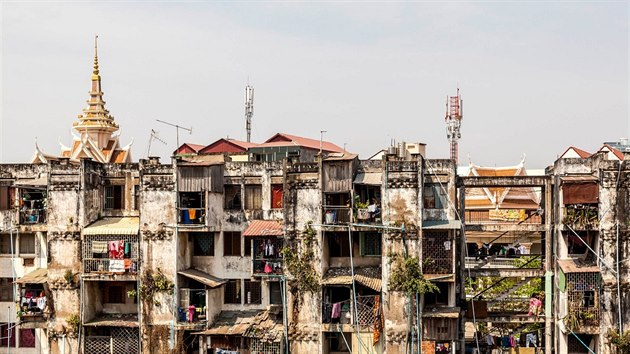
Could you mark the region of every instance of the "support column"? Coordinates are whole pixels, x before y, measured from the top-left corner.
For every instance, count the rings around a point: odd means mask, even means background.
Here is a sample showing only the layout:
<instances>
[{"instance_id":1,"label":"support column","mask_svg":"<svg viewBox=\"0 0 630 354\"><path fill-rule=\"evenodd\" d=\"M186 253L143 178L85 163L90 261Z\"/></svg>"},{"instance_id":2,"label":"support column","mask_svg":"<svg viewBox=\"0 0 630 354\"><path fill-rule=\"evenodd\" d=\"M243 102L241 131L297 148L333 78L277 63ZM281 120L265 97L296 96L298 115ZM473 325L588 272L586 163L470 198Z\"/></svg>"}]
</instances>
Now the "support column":
<instances>
[{"instance_id":1,"label":"support column","mask_svg":"<svg viewBox=\"0 0 630 354\"><path fill-rule=\"evenodd\" d=\"M547 179L544 186L544 209L545 231L545 354L551 354L553 346L552 326L555 322L552 317L555 317L553 312L552 305L553 268L552 245L552 225L553 220L552 205L552 188L551 179Z\"/></svg>"}]
</instances>

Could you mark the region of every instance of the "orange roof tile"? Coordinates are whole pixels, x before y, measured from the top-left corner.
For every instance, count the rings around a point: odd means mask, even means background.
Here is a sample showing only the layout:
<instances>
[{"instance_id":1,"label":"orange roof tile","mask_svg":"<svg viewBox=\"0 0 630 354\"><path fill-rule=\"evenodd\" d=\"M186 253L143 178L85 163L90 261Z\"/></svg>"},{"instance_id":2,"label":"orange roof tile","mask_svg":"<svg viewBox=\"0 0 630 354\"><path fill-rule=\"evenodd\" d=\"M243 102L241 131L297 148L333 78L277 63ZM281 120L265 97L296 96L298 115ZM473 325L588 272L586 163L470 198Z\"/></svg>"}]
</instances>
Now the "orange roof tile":
<instances>
[{"instance_id":1,"label":"orange roof tile","mask_svg":"<svg viewBox=\"0 0 630 354\"><path fill-rule=\"evenodd\" d=\"M242 235L245 236L284 236L284 231L282 225L278 221L268 220L253 220L247 228Z\"/></svg>"},{"instance_id":2,"label":"orange roof tile","mask_svg":"<svg viewBox=\"0 0 630 354\"><path fill-rule=\"evenodd\" d=\"M624 156L622 152L615 148L605 143L599 151L601 151L605 148L608 148L610 152L612 152L618 159L622 161L624 160Z\"/></svg>"},{"instance_id":3,"label":"orange roof tile","mask_svg":"<svg viewBox=\"0 0 630 354\"><path fill-rule=\"evenodd\" d=\"M591 156L591 153L575 147L573 146L571 146L565 150L560 156L561 159L569 150L573 150L581 158L587 158Z\"/></svg>"}]
</instances>

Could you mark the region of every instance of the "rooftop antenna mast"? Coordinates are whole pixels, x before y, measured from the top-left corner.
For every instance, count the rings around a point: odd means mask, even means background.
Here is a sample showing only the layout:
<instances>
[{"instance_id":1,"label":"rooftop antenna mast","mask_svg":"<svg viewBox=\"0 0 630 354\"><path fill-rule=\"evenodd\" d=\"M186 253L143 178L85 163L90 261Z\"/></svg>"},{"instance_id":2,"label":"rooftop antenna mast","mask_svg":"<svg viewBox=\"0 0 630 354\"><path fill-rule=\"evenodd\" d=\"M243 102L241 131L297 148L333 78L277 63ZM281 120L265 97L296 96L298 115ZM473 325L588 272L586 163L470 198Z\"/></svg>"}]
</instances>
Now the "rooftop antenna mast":
<instances>
[{"instance_id":1,"label":"rooftop antenna mast","mask_svg":"<svg viewBox=\"0 0 630 354\"><path fill-rule=\"evenodd\" d=\"M457 88L457 96L447 96L445 121L447 126L447 138L450 143L450 159L454 160L456 166L458 162L458 142L461 137L460 129L461 127L461 122L463 118L463 101L460 96L459 92L459 88Z\"/></svg>"},{"instance_id":2,"label":"rooftop antenna mast","mask_svg":"<svg viewBox=\"0 0 630 354\"><path fill-rule=\"evenodd\" d=\"M189 132L189 134L192 134L192 127L189 128L183 127L179 125L156 119L156 121L162 123L176 128L177 134L176 142L177 146L176 145L176 150L180 147L179 142L179 130L181 129Z\"/></svg>"},{"instance_id":3,"label":"rooftop antenna mast","mask_svg":"<svg viewBox=\"0 0 630 354\"><path fill-rule=\"evenodd\" d=\"M246 141L249 142L251 141L251 122L253 115L254 88L248 83L245 89L245 109L246 127L246 131L247 137Z\"/></svg>"},{"instance_id":4,"label":"rooftop antenna mast","mask_svg":"<svg viewBox=\"0 0 630 354\"><path fill-rule=\"evenodd\" d=\"M164 144L165 145L167 145L167 143L159 137L159 133L153 129L151 129L150 138L149 140L147 154L147 158L151 156L150 154L151 150L152 141L155 140L156 140Z\"/></svg>"}]
</instances>

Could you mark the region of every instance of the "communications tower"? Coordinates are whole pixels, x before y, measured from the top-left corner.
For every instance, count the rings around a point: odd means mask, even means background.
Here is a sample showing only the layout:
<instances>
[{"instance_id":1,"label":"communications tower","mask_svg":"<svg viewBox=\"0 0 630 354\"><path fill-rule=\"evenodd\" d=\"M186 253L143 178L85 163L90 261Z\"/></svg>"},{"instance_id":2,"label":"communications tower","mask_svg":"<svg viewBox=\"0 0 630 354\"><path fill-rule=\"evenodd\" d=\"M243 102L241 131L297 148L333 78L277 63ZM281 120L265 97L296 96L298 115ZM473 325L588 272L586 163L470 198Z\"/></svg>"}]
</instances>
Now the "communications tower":
<instances>
[{"instance_id":1,"label":"communications tower","mask_svg":"<svg viewBox=\"0 0 630 354\"><path fill-rule=\"evenodd\" d=\"M246 141L250 143L251 135L251 121L253 114L253 109L254 91L253 87L248 84L245 89L245 107L246 127L247 137Z\"/></svg>"},{"instance_id":2,"label":"communications tower","mask_svg":"<svg viewBox=\"0 0 630 354\"><path fill-rule=\"evenodd\" d=\"M447 138L450 143L450 159L454 160L457 166L458 160L458 142L461 137L460 129L461 127L461 122L463 118L463 101L460 96L458 87L457 92L457 96L447 96L445 121L447 126Z\"/></svg>"}]
</instances>

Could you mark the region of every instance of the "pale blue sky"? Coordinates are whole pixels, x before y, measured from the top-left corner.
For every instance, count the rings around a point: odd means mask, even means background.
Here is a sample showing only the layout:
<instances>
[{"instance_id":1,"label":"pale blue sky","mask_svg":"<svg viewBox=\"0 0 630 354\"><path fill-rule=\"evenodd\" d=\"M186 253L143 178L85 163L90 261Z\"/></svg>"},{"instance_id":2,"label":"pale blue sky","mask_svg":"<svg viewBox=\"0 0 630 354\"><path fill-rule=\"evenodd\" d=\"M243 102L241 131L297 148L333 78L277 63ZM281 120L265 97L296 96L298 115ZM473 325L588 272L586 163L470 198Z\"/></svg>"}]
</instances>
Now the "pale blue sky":
<instances>
[{"instance_id":1,"label":"pale blue sky","mask_svg":"<svg viewBox=\"0 0 630 354\"><path fill-rule=\"evenodd\" d=\"M157 129L170 146L153 143L152 152L166 158L175 146L175 129L155 123L155 118L193 127L193 135L181 134L180 141L206 144L225 136L244 139L244 87L248 79L255 88L252 140L263 141L278 131L318 138L320 130L327 130L325 138L366 158L394 139L426 143L429 158L449 157L443 116L446 95L454 94L458 83L465 103L459 162L498 166L516 164L525 152L529 168L546 167L571 144L593 152L604 142L628 136L628 5L626 1L410 2L173 2L169 1L33 2L1 2L2 16L2 105L0 162L27 162L33 154L35 136L46 153L59 153L59 139L67 145L71 143L70 126L84 107L88 95L93 53L93 35L98 33L102 81L108 108L122 128L122 145L134 138L133 159L144 158L151 128Z\"/></svg>"}]
</instances>

